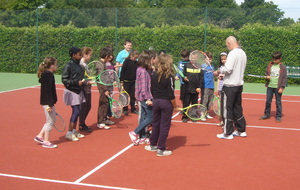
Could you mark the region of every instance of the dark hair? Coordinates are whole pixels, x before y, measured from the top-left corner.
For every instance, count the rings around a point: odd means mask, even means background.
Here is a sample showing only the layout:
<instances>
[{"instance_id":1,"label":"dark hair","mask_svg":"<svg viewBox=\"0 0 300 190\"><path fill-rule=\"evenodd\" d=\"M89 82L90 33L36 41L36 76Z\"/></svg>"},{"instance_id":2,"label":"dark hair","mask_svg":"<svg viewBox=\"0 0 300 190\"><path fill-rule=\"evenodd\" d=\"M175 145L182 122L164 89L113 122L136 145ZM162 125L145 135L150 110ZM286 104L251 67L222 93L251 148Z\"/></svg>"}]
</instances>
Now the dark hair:
<instances>
[{"instance_id":1,"label":"dark hair","mask_svg":"<svg viewBox=\"0 0 300 190\"><path fill-rule=\"evenodd\" d=\"M151 67L151 61L150 52L148 51L143 51L139 56L137 64L137 66L139 66L146 69L147 70L149 70Z\"/></svg>"},{"instance_id":2,"label":"dark hair","mask_svg":"<svg viewBox=\"0 0 300 190\"><path fill-rule=\"evenodd\" d=\"M108 56L112 56L113 55L112 50L112 49L108 47L105 47L101 49L100 52L100 58L106 58Z\"/></svg>"},{"instance_id":3,"label":"dark hair","mask_svg":"<svg viewBox=\"0 0 300 190\"><path fill-rule=\"evenodd\" d=\"M124 43L125 46L127 43L132 43L131 40L127 39L126 39Z\"/></svg>"},{"instance_id":4,"label":"dark hair","mask_svg":"<svg viewBox=\"0 0 300 190\"><path fill-rule=\"evenodd\" d=\"M131 50L131 52L130 52L128 57L130 58L132 56L139 55L139 54L138 50Z\"/></svg>"},{"instance_id":5,"label":"dark hair","mask_svg":"<svg viewBox=\"0 0 300 190\"><path fill-rule=\"evenodd\" d=\"M275 51L272 55L273 60L274 59L278 59L282 58L282 52L278 51Z\"/></svg>"},{"instance_id":6,"label":"dark hair","mask_svg":"<svg viewBox=\"0 0 300 190\"><path fill-rule=\"evenodd\" d=\"M180 56L183 58L188 58L190 54L190 51L186 49L184 49L180 52Z\"/></svg>"},{"instance_id":7,"label":"dark hair","mask_svg":"<svg viewBox=\"0 0 300 190\"><path fill-rule=\"evenodd\" d=\"M206 52L207 57L212 59L213 57L213 56L212 52Z\"/></svg>"},{"instance_id":8,"label":"dark hair","mask_svg":"<svg viewBox=\"0 0 300 190\"><path fill-rule=\"evenodd\" d=\"M158 53L158 55L165 54L166 54L166 51L164 50L160 50Z\"/></svg>"},{"instance_id":9,"label":"dark hair","mask_svg":"<svg viewBox=\"0 0 300 190\"><path fill-rule=\"evenodd\" d=\"M43 62L39 65L37 72L38 79L39 78L41 78L42 73L43 73L53 65L55 65L57 63L57 59L54 57L46 57Z\"/></svg>"},{"instance_id":10,"label":"dark hair","mask_svg":"<svg viewBox=\"0 0 300 190\"><path fill-rule=\"evenodd\" d=\"M72 54L76 54L81 51L81 49L77 47L72 47L69 51L70 58L71 57L74 55Z\"/></svg>"},{"instance_id":11,"label":"dark hair","mask_svg":"<svg viewBox=\"0 0 300 190\"><path fill-rule=\"evenodd\" d=\"M221 60L222 55L223 56L226 56L226 58L228 54L225 52L221 52L219 56L219 67L223 66L224 65Z\"/></svg>"}]
</instances>

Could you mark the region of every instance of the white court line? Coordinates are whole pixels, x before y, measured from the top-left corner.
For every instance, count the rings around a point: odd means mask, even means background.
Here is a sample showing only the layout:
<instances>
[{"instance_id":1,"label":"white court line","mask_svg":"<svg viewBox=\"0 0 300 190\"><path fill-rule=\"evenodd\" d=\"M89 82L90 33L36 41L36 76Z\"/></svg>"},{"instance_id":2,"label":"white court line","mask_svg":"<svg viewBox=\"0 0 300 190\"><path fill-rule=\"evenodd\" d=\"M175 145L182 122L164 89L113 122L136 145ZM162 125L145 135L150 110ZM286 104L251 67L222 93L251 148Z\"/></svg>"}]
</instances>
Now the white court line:
<instances>
[{"instance_id":1,"label":"white court line","mask_svg":"<svg viewBox=\"0 0 300 190\"><path fill-rule=\"evenodd\" d=\"M255 128L270 129L281 130L296 131L300 131L300 129L296 128L290 128L274 127L262 126L246 125L246 128L250 127L251 128ZM217 123L202 122L198 122L192 123L194 122L187 122L191 124L206 125L216 125ZM180 120L172 120L172 122L181 123L183 122Z\"/></svg>"},{"instance_id":2,"label":"white court line","mask_svg":"<svg viewBox=\"0 0 300 190\"><path fill-rule=\"evenodd\" d=\"M0 93L12 92L15 91L27 89L31 88L35 88L38 86L31 86L27 87L15 89L3 91L0 91Z\"/></svg>"},{"instance_id":3,"label":"white court line","mask_svg":"<svg viewBox=\"0 0 300 190\"><path fill-rule=\"evenodd\" d=\"M67 184L81 186L93 187L100 188L110 189L123 190L137 190L135 189L127 188L117 187L101 185L92 184L84 183L78 183L66 181L58 180L49 179L41 178L31 177L25 176L15 175L0 173L0 176L7 177L17 178L22 179L32 180L39 181L49 182L54 183Z\"/></svg>"},{"instance_id":4,"label":"white court line","mask_svg":"<svg viewBox=\"0 0 300 190\"><path fill-rule=\"evenodd\" d=\"M122 150L107 160L101 164L99 165L95 168L80 178L73 183L79 183L86 178L91 175L98 170L107 164L120 155L132 147L133 147L133 144L130 144L130 145L126 147Z\"/></svg>"}]
</instances>

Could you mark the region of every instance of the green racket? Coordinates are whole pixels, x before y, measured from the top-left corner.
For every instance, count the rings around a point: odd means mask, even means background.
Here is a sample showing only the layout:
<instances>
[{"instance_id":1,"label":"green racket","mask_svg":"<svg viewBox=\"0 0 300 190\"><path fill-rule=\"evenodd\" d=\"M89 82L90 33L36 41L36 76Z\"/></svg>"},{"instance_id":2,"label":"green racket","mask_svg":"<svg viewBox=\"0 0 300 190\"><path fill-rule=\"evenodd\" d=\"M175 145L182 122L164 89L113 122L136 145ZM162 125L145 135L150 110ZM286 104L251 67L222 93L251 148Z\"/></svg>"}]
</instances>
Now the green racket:
<instances>
[{"instance_id":1,"label":"green racket","mask_svg":"<svg viewBox=\"0 0 300 190\"><path fill-rule=\"evenodd\" d=\"M180 69L174 64L173 65L174 69L178 75L179 74L182 78L183 78L187 77L185 76L184 75Z\"/></svg>"}]
</instances>

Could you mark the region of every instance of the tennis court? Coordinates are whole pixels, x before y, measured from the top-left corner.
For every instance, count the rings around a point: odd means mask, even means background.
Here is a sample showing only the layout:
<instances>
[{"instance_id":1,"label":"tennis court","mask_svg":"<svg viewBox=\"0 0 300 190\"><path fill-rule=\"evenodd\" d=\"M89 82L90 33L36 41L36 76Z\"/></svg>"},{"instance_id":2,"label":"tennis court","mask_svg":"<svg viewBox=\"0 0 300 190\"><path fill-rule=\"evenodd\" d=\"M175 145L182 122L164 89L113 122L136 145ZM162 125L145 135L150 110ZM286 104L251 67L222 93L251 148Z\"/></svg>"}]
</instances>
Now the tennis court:
<instances>
[{"instance_id":1,"label":"tennis court","mask_svg":"<svg viewBox=\"0 0 300 190\"><path fill-rule=\"evenodd\" d=\"M283 115L281 123L275 123L275 105L273 100L271 119L262 121L258 119L263 113L265 101L265 93L249 93L248 88L243 95L244 114L247 121L248 138L241 138L237 137L233 140L223 140L216 138L216 134L221 133L222 129L215 125L218 121L216 117L206 122L188 123L182 123L180 115L174 118L167 143L169 149L173 151L173 155L168 157L158 157L153 153L144 150L144 145L133 146L127 133L137 126L137 115L130 115L114 120L117 124L109 130L101 130L96 128L96 116L98 104L98 92L95 87L92 94L93 106L86 123L93 129L93 133L85 133L86 137L77 142L70 142L64 138L65 133L60 133L54 130L50 133L52 142L59 145L57 149L46 149L32 140L39 131L45 120L43 111L39 103L39 86L34 84L23 88L18 87L14 90L3 90L0 94L1 104L0 108L1 120L0 136L1 140L0 175L0 183L1 189L9 190L16 189L79 189L83 190L102 189L141 189L145 190L188 189L293 189L300 189L299 173L300 169L300 145L299 141L300 131L297 109L300 105L300 95L282 95ZM63 88L62 84L57 84L58 102L55 107L67 122L71 112L71 108L64 105L62 100ZM179 97L178 89L175 94ZM260 84L262 89L264 84Z\"/></svg>"}]
</instances>

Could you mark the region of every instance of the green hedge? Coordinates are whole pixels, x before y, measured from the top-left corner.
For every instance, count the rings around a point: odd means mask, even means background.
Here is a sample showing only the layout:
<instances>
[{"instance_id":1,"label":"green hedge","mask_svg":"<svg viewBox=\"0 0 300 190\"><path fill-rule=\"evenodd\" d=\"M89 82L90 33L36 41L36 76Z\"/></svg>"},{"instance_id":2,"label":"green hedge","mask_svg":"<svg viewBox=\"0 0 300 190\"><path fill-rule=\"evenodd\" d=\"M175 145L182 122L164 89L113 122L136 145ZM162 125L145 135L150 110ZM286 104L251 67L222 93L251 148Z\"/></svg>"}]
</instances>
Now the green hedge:
<instances>
[{"instance_id":1,"label":"green hedge","mask_svg":"<svg viewBox=\"0 0 300 190\"><path fill-rule=\"evenodd\" d=\"M47 56L53 56L58 58L60 67L58 72L60 72L64 64L69 60L68 51L70 47L75 46L79 47L88 46L94 49L94 54L93 59L98 59L100 49L105 46L110 45L114 48L115 56L123 47L123 43L125 39L132 39L134 49L141 51L153 46L157 51L164 50L173 55L176 62L180 60L179 54L182 49L186 48L192 50L196 49L210 51L214 53L214 65L218 65L218 56L221 51L227 51L225 43L225 39L230 35L235 35L240 42L248 57L248 63L246 73L257 74L262 75L268 62L271 61L271 53L277 50L283 52L283 62L287 65L296 66L300 66L300 46L299 39L300 23L287 27L278 27L266 26L258 24L246 25L239 30L227 29L223 29L213 25L187 26L170 26L166 25L152 28L148 28L144 26L120 28L110 27L105 28L101 27L77 28L71 25L59 27L55 28L51 26L40 26L37 31L36 27L24 28L13 28L5 27L0 25L0 47L2 54L0 61L0 72L35 73L38 64ZM262 79L244 77L247 82L262 82ZM289 80L291 84L295 83L299 84L299 79ZM204 37L206 32L206 40Z\"/></svg>"}]
</instances>

